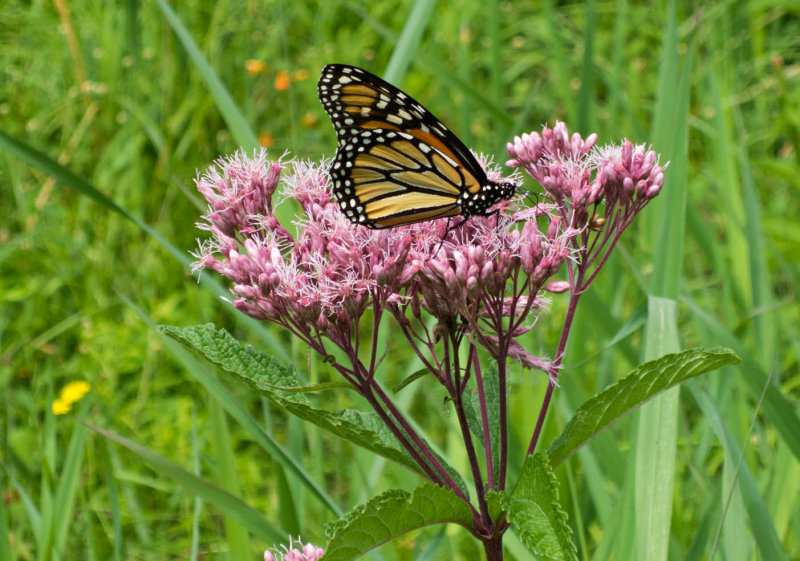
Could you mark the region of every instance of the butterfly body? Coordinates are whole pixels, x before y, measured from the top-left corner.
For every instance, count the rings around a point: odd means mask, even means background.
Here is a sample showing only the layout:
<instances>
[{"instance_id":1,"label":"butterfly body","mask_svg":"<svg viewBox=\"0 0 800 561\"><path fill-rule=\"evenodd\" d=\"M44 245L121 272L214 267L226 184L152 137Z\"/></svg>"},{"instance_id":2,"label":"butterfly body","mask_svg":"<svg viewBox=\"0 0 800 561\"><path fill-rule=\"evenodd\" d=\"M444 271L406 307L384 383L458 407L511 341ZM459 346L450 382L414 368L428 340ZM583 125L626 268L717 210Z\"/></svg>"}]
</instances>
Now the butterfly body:
<instances>
[{"instance_id":1,"label":"butterfly body","mask_svg":"<svg viewBox=\"0 0 800 561\"><path fill-rule=\"evenodd\" d=\"M333 191L342 212L352 221L374 229L387 228L440 218L460 216L466 220L472 216L488 216L494 203L513 197L517 187L512 183L491 181L469 149L435 117L413 98L369 72L353 66L334 64L324 67L318 85L319 97L337 132L338 149L330 168Z\"/></svg>"}]
</instances>

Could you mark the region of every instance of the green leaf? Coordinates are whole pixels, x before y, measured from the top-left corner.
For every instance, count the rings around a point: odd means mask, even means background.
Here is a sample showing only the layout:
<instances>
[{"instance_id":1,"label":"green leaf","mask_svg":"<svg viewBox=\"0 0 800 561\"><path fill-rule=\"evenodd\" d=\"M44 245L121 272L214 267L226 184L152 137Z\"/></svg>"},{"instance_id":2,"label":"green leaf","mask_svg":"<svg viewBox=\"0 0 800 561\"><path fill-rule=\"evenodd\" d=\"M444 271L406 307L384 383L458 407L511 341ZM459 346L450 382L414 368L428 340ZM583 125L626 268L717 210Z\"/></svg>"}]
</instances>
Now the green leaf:
<instances>
[{"instance_id":1,"label":"green leaf","mask_svg":"<svg viewBox=\"0 0 800 561\"><path fill-rule=\"evenodd\" d=\"M248 435L269 454L275 461L297 477L297 481L302 484L323 504L337 516L341 515L343 511L339 506L306 471L297 459L275 440L249 413L240 401L231 393L206 364L201 363L181 344L160 333L161 338L165 345L203 387L212 398L217 401ZM158 330L159 326L141 309L123 296L120 297L152 330ZM126 499L130 506L135 499L131 496Z\"/></svg>"},{"instance_id":2,"label":"green leaf","mask_svg":"<svg viewBox=\"0 0 800 561\"><path fill-rule=\"evenodd\" d=\"M330 539L325 549L324 561L345 561L355 559L372 549L398 536L415 529L434 524L449 523L456 523L468 529L472 527L473 519L470 507L449 490L427 483L414 490L413 494L400 490L390 490L357 507L326 528L326 534Z\"/></svg>"},{"instance_id":3,"label":"green leaf","mask_svg":"<svg viewBox=\"0 0 800 561\"><path fill-rule=\"evenodd\" d=\"M313 384L302 386L291 387L283 386L274 386L275 389L287 392L302 393L315 393L315 392L333 389L341 389L354 390L353 386L345 382L336 382L332 381L317 384Z\"/></svg>"},{"instance_id":4,"label":"green leaf","mask_svg":"<svg viewBox=\"0 0 800 561\"><path fill-rule=\"evenodd\" d=\"M427 368L423 368L411 374L405 378L398 384L393 387L391 391L395 394L399 392L407 386L413 382L431 373Z\"/></svg>"},{"instance_id":5,"label":"green leaf","mask_svg":"<svg viewBox=\"0 0 800 561\"><path fill-rule=\"evenodd\" d=\"M484 392L486 403L489 426L490 442L492 449L493 464L496 470L499 465L500 417L499 410L499 392L498 371L496 363L492 362L489 368L482 370ZM479 393L473 386L464 401L465 413L470 431L484 448L485 439L482 425Z\"/></svg>"},{"instance_id":6,"label":"green leaf","mask_svg":"<svg viewBox=\"0 0 800 561\"><path fill-rule=\"evenodd\" d=\"M739 357L730 350L722 348L709 349L711 350L693 349L667 355L639 366L631 373L586 402L578 409L561 434L554 442L548 451L552 463L557 466L593 437L632 410L661 392L697 375L740 361Z\"/></svg>"},{"instance_id":7,"label":"green leaf","mask_svg":"<svg viewBox=\"0 0 800 561\"><path fill-rule=\"evenodd\" d=\"M509 493L500 492L495 495L500 497L500 503L507 516L508 521L514 526L523 544L540 557L555 560L577 560L577 549L572 540L572 532L567 523L567 516L560 506L558 492L558 484L549 462L547 454L542 452L526 457L518 480L513 490ZM496 504L496 499L491 500Z\"/></svg>"},{"instance_id":8,"label":"green leaf","mask_svg":"<svg viewBox=\"0 0 800 561\"><path fill-rule=\"evenodd\" d=\"M376 414L349 409L333 412L317 408L301 393L278 388L301 388L295 369L259 352L249 345L243 346L223 329L218 330L211 324L184 328L162 326L161 331L199 353L222 369L247 383L280 407L293 414L355 444L401 464L418 473L420 468ZM459 474L439 458L461 489L467 489Z\"/></svg>"}]
</instances>

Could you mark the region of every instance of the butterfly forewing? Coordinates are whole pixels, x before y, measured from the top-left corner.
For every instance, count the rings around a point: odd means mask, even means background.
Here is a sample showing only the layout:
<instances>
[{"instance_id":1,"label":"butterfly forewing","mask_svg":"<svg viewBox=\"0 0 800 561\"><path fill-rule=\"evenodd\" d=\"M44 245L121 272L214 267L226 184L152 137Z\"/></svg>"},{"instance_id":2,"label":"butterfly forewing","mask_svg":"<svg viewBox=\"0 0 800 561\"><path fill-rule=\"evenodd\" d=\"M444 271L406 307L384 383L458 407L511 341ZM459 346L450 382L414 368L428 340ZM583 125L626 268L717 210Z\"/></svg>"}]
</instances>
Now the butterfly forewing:
<instances>
[{"instance_id":1,"label":"butterfly forewing","mask_svg":"<svg viewBox=\"0 0 800 561\"><path fill-rule=\"evenodd\" d=\"M338 149L330 170L334 193L343 212L352 220L372 228L385 228L443 217L481 213L490 204L479 194L488 182L485 173L471 153L457 137L419 103L403 92L372 74L356 67L334 64L324 67L318 86L319 97L337 132ZM470 207L466 213L464 203Z\"/></svg>"}]
</instances>

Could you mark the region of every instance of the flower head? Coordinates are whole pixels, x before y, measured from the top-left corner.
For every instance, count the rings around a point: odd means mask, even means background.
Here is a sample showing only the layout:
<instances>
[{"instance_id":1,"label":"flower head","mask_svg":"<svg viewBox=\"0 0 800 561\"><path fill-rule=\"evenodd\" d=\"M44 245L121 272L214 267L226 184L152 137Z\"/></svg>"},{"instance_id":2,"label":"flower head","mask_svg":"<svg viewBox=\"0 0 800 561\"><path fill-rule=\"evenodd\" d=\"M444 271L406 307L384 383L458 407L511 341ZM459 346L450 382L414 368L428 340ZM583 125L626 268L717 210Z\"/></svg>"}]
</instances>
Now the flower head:
<instances>
[{"instance_id":1,"label":"flower head","mask_svg":"<svg viewBox=\"0 0 800 561\"><path fill-rule=\"evenodd\" d=\"M570 243L575 252L578 275L577 286L570 287L579 292L584 290L595 276L615 245L620 235L649 201L659 193L664 181L664 167L660 166L657 154L644 145L634 145L627 139L620 144L596 147L597 135L593 134L584 139L577 132L570 136L564 123L557 122L553 129L544 128L541 134L534 132L517 137L506 146L510 157L506 165L522 169L539 182L552 202L551 208L557 219L549 223L577 233ZM553 285L559 292L567 289L562 285Z\"/></svg>"},{"instance_id":2,"label":"flower head","mask_svg":"<svg viewBox=\"0 0 800 561\"><path fill-rule=\"evenodd\" d=\"M288 548L284 545L280 546L282 551L275 547L264 552L264 561L317 561L323 556L324 550L309 543L303 544L299 537L296 541L290 537L290 543Z\"/></svg>"},{"instance_id":3,"label":"flower head","mask_svg":"<svg viewBox=\"0 0 800 561\"><path fill-rule=\"evenodd\" d=\"M52 410L55 415L61 415L65 414L71 410L73 404L80 400L89 391L91 387L89 383L84 381L74 381L67 384L59 393L59 397L54 400L52 404Z\"/></svg>"},{"instance_id":4,"label":"flower head","mask_svg":"<svg viewBox=\"0 0 800 561\"><path fill-rule=\"evenodd\" d=\"M663 171L654 152L626 141L619 146L595 148L597 136L570 135L564 123L519 137L508 145L509 165L522 169L542 184L549 201L526 207L519 198L498 203L491 216L473 216L455 226L446 218L373 231L351 222L340 210L332 195L327 172L328 163L268 161L265 149L249 157L243 151L217 161L196 182L210 206L200 225L213 235L199 247L195 269L212 269L231 280L232 305L248 315L282 325L324 356L326 339L347 353L353 365L338 369L352 380L369 380L375 366L375 347L369 365L360 364L358 328L361 320L369 310L375 323L385 310L392 314L417 352L428 365L440 364L435 343L443 333L459 341L465 336L501 361L510 356L527 366L545 364L522 352L516 339L536 319L544 291L580 293L593 277L571 276L569 281L552 280L564 263L573 260L580 271L600 267L622 231L663 185ZM281 182L283 197L297 201L304 215L291 224L281 224L275 215L273 199ZM418 321L423 311L437 319L437 333L428 333L426 323ZM502 181L501 172L481 159L492 181Z\"/></svg>"}]
</instances>

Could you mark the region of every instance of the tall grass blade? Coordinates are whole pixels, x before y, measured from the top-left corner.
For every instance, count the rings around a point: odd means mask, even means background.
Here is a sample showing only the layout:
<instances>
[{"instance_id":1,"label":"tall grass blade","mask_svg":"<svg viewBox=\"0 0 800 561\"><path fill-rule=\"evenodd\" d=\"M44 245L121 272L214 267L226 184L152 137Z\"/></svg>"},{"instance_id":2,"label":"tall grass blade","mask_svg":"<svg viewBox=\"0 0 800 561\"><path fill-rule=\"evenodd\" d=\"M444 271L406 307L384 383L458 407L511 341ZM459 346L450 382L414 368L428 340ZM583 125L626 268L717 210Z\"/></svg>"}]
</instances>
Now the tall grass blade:
<instances>
[{"instance_id":1,"label":"tall grass blade","mask_svg":"<svg viewBox=\"0 0 800 561\"><path fill-rule=\"evenodd\" d=\"M739 470L739 485L746 511L750 519L753 537L761 553L761 558L778 561L788 561L788 557L785 552L775 530L770 514L766 506L753 476L746 462L741 462ZM718 413L712 400L697 384L690 380L686 385L706 417L710 420L720 442L722 442L733 458L740 458L742 453L730 429Z\"/></svg>"},{"instance_id":2,"label":"tall grass blade","mask_svg":"<svg viewBox=\"0 0 800 561\"><path fill-rule=\"evenodd\" d=\"M200 518L202 511L203 504L201 496L195 495L193 503L191 543L191 548L189 557L190 561L197 561L199 552L200 540ZM191 415L191 432L192 454L192 472L197 478L201 476L200 460L201 444L197 432L197 423L195 406L193 404Z\"/></svg>"},{"instance_id":3,"label":"tall grass blade","mask_svg":"<svg viewBox=\"0 0 800 561\"><path fill-rule=\"evenodd\" d=\"M749 278L752 291L753 308L755 312L753 319L756 348L763 368L768 369L778 362L776 328L780 324L777 309L772 307L773 300L764 232L761 213L761 205L750 165L748 150L743 146L743 152L739 154L740 162L740 172L744 197L745 229L744 233L747 241L749 263ZM743 138L746 133L738 108L735 113L738 138Z\"/></svg>"},{"instance_id":4,"label":"tall grass blade","mask_svg":"<svg viewBox=\"0 0 800 561\"><path fill-rule=\"evenodd\" d=\"M238 497L242 495L232 442L223 410L218 402L211 402L211 422L214 427L216 456L216 471L215 476L218 485L234 496ZM238 523L232 517L226 517L224 522L227 541L231 559L247 559L251 553L250 541L246 528Z\"/></svg>"},{"instance_id":5,"label":"tall grass blade","mask_svg":"<svg viewBox=\"0 0 800 561\"><path fill-rule=\"evenodd\" d=\"M585 4L585 11L584 50L581 71L581 81L577 101L577 130L584 134L594 129L591 115L592 101L594 97L594 66L593 59L594 53L595 17L595 0L589 0Z\"/></svg>"},{"instance_id":6,"label":"tall grass blade","mask_svg":"<svg viewBox=\"0 0 800 561\"><path fill-rule=\"evenodd\" d=\"M65 548L69 530L74 520L75 503L80 486L81 476L84 465L84 452L86 440L86 430L81 424L76 423L65 455L61 474L58 480L53 505L55 515L54 519L53 536L54 552L59 555L67 556ZM76 419L84 419L88 411L90 400L82 400Z\"/></svg>"},{"instance_id":7,"label":"tall grass blade","mask_svg":"<svg viewBox=\"0 0 800 561\"><path fill-rule=\"evenodd\" d=\"M741 378L750 390L752 396L757 398L767 383L768 374L758 365L757 359L735 335L691 300L685 298L681 301L686 304L692 314L693 321L709 331L714 340L733 349L742 359ZM796 460L800 460L800 418L797 414L795 404L773 384L769 384L767 388L763 413L770 423L778 432L793 454Z\"/></svg>"},{"instance_id":8,"label":"tall grass blade","mask_svg":"<svg viewBox=\"0 0 800 561\"><path fill-rule=\"evenodd\" d=\"M400 83L410 63L415 57L423 33L427 27L437 0L416 0L396 43L384 74L384 79L391 83Z\"/></svg>"},{"instance_id":9,"label":"tall grass blade","mask_svg":"<svg viewBox=\"0 0 800 561\"><path fill-rule=\"evenodd\" d=\"M237 143L249 152L259 146L258 138L251 128L224 86L175 12L164 0L156 0L159 7L203 79L232 134Z\"/></svg>"},{"instance_id":10,"label":"tall grass blade","mask_svg":"<svg viewBox=\"0 0 800 561\"><path fill-rule=\"evenodd\" d=\"M148 463L161 474L169 477L190 492L200 496L207 502L213 505L223 513L243 526L266 543L282 543L286 538L287 534L281 529L276 527L264 518L262 514L225 490L214 484L193 474L164 457L137 443L89 423L84 423L87 427L108 439L130 450L140 458Z\"/></svg>"},{"instance_id":11,"label":"tall grass blade","mask_svg":"<svg viewBox=\"0 0 800 561\"><path fill-rule=\"evenodd\" d=\"M648 321L645 344L645 359L650 360L669 352L677 352L680 347L677 328L676 304L681 276L684 240L688 146L688 120L690 96L691 45L678 81L669 83L667 77L677 73L678 65L676 6L672 0L668 7L667 27L664 36L653 139L654 145L672 163L659 209L661 218L654 260L655 264L648 301ZM678 426L679 389L675 388L642 407L639 418L636 448L635 510L636 514L636 558L666 561L669 549Z\"/></svg>"},{"instance_id":12,"label":"tall grass blade","mask_svg":"<svg viewBox=\"0 0 800 561\"><path fill-rule=\"evenodd\" d=\"M122 516L118 491L113 466L111 459L111 454L107 451L105 461L105 478L109 496L109 510L111 515L112 529L112 543L113 557L114 561L122 561L124 557L125 538L122 531ZM111 448L111 444L107 442L107 450Z\"/></svg>"},{"instance_id":13,"label":"tall grass blade","mask_svg":"<svg viewBox=\"0 0 800 561\"><path fill-rule=\"evenodd\" d=\"M312 495L330 510L339 516L344 512L309 475L299 463L276 441L268 434L226 387L209 371L207 367L196 360L181 346L168 337L160 335L161 339L179 361L184 365L186 369L207 391L244 430L278 462L297 477L299 481L311 491ZM151 328L156 329L155 322L137 306L127 299L123 298L127 305Z\"/></svg>"},{"instance_id":14,"label":"tall grass blade","mask_svg":"<svg viewBox=\"0 0 800 561\"><path fill-rule=\"evenodd\" d=\"M11 548L9 528L6 501L0 499L0 559L11 561L16 561L16 556Z\"/></svg>"}]
</instances>

